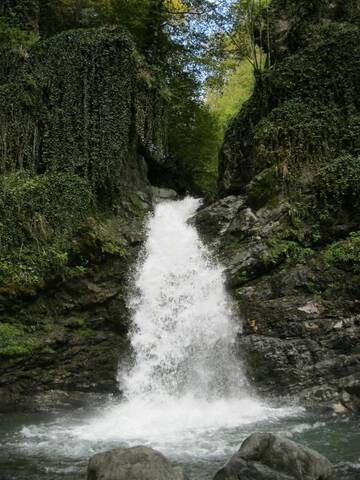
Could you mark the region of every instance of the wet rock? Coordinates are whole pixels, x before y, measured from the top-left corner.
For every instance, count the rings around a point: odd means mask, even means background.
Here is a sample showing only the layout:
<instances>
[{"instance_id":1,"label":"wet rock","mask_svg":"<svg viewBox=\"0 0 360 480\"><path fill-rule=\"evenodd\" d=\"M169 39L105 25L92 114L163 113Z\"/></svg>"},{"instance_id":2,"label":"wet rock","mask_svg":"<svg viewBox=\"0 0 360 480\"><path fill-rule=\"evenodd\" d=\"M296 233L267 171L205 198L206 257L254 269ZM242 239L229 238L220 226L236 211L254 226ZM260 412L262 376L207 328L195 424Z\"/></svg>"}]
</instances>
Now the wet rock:
<instances>
[{"instance_id":1,"label":"wet rock","mask_svg":"<svg viewBox=\"0 0 360 480\"><path fill-rule=\"evenodd\" d=\"M263 209L255 212L248 204L246 196L229 196L202 210L195 216L194 221L204 239L219 244L220 258L227 268L227 275L230 286L234 288L241 285L250 279L256 278L260 274L269 270L266 259L269 250L268 241L281 229L287 218L287 208L283 203L273 210Z\"/></svg>"},{"instance_id":2,"label":"wet rock","mask_svg":"<svg viewBox=\"0 0 360 480\"><path fill-rule=\"evenodd\" d=\"M239 196L237 197L233 196L229 196L213 204L209 207L201 209L191 221L191 222L197 226L200 232L206 240L211 242L216 240L216 236L229 227L231 221L235 218L237 213L245 207L245 197Z\"/></svg>"},{"instance_id":3,"label":"wet rock","mask_svg":"<svg viewBox=\"0 0 360 480\"><path fill-rule=\"evenodd\" d=\"M330 462L324 457L315 451L291 441L269 433L254 433L244 441L239 450L215 476L213 480L297 480L301 479L312 480L326 480L331 478L333 468Z\"/></svg>"},{"instance_id":4,"label":"wet rock","mask_svg":"<svg viewBox=\"0 0 360 480\"><path fill-rule=\"evenodd\" d=\"M354 62L344 61L343 52L351 50L353 56L359 53L358 2L327 0L323 2L308 2L305 8L303 2L273 2L268 20L267 45L273 66L265 77L256 79L253 95L228 125L220 155L218 196L224 197L197 215L196 223L204 239L209 232L216 236L219 257L225 266L229 286L243 324L243 336L239 337L239 352L243 355L248 374L262 393L279 395L292 394L307 404L323 404L333 410L334 405L343 405L335 410L359 411L360 395L357 377L360 371L359 328L360 299L359 278L355 259L329 260L328 253L334 248L340 256L346 256L336 241L360 229L359 206L355 200L338 202L331 190L323 201L322 183L312 181L325 168L337 168L337 156L343 154L342 129L351 132L353 127L336 112L332 118L327 108L334 101L341 112L345 105L358 111L353 86L359 85L359 68L353 69ZM304 161L304 151L309 145L300 125L308 125L316 118L314 126L309 128L309 138L321 124L321 130L331 117L327 137L333 142L334 152L323 154L322 133L312 145L308 163ZM338 80L329 84L328 66L330 57L337 66ZM307 98L314 99L314 91L319 103L311 114ZM323 183L335 184L338 179L324 172ZM354 174L343 173L349 185ZM337 84L345 88L339 96ZM234 207L241 198L242 205L240 209ZM345 194L357 198L354 190ZM344 20L348 22L349 30L343 28ZM355 80L343 82L342 77ZM301 132L297 140L294 131ZM346 148L350 159L353 153ZM307 169L311 163L311 175Z\"/></svg>"},{"instance_id":5,"label":"wet rock","mask_svg":"<svg viewBox=\"0 0 360 480\"><path fill-rule=\"evenodd\" d=\"M358 377L360 368L358 339L360 326L357 279L347 272L327 267L322 260L321 252L310 250L292 240L284 240L288 223L287 207L284 202L272 208L266 207L256 210L250 206L246 195L233 196L222 199L198 212L193 221L206 242L211 239L225 268L228 286L242 322L242 334L238 339L239 353L242 357L247 376L262 395L292 395L308 406L321 404L333 412L333 404L341 403L349 412L358 411L360 394Z\"/></svg>"},{"instance_id":6,"label":"wet rock","mask_svg":"<svg viewBox=\"0 0 360 480\"><path fill-rule=\"evenodd\" d=\"M336 465L334 469L334 480L359 480L360 478L360 464L342 463L337 465Z\"/></svg>"},{"instance_id":7,"label":"wet rock","mask_svg":"<svg viewBox=\"0 0 360 480\"><path fill-rule=\"evenodd\" d=\"M174 190L165 188L153 187L152 188L152 192L153 202L157 202L165 200L175 200L179 198L178 193Z\"/></svg>"},{"instance_id":8,"label":"wet rock","mask_svg":"<svg viewBox=\"0 0 360 480\"><path fill-rule=\"evenodd\" d=\"M121 448L106 452L94 455L89 461L87 476L87 480L186 480L186 479L180 467L175 467L160 453L148 447L139 446L130 448Z\"/></svg>"},{"instance_id":9,"label":"wet rock","mask_svg":"<svg viewBox=\"0 0 360 480\"><path fill-rule=\"evenodd\" d=\"M55 285L40 294L30 304L26 300L17 311L8 313L9 321L16 321L29 326L30 337L32 349L28 355L9 357L1 359L0 378L0 411L19 410L46 410L57 408L61 404L67 405L70 397L91 395L95 393L116 394L119 390L117 375L119 361L127 355L129 346L127 336L129 317L125 302L126 292L126 277L131 264L136 258L137 249L133 249L126 258L111 257L89 271L86 276ZM57 391L57 395L49 394Z\"/></svg>"}]
</instances>

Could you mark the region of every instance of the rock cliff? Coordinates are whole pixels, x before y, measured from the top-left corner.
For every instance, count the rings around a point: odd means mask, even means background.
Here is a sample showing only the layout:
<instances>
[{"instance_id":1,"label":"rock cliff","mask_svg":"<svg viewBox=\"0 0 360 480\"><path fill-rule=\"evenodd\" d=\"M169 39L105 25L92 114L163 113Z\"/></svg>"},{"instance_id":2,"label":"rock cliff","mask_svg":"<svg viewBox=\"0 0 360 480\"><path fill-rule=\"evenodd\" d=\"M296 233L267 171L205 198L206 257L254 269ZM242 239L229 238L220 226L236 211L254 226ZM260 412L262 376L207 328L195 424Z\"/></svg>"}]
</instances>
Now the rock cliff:
<instances>
[{"instance_id":1,"label":"rock cliff","mask_svg":"<svg viewBox=\"0 0 360 480\"><path fill-rule=\"evenodd\" d=\"M21 63L7 70L8 80L0 85L0 355L0 405L1 409L40 408L61 401L80 398L83 393L95 392L118 393L117 370L119 360L127 348L128 314L124 300L130 268L141 244L143 219L153 200L148 174L151 168L160 168L164 161L165 127L164 102L161 95L161 81L141 59L128 35L119 28L68 31L36 43L24 56Z\"/></svg>"},{"instance_id":2,"label":"rock cliff","mask_svg":"<svg viewBox=\"0 0 360 480\"><path fill-rule=\"evenodd\" d=\"M272 62L264 72L258 73L254 93L230 125L226 134L220 160L219 200L199 213L196 220L200 230L209 241L215 239L221 260L226 264L229 285L243 319L244 334L239 338L239 348L243 355L249 376L263 393L297 396L305 404L334 404L338 410L358 410L360 405L360 353L359 348L360 306L360 247L359 237L360 223L359 184L360 167L358 126L360 117L359 90L360 85L359 28L359 10L357 2L301 2L277 0L273 2L269 23L270 29L267 48Z\"/></svg>"}]
</instances>

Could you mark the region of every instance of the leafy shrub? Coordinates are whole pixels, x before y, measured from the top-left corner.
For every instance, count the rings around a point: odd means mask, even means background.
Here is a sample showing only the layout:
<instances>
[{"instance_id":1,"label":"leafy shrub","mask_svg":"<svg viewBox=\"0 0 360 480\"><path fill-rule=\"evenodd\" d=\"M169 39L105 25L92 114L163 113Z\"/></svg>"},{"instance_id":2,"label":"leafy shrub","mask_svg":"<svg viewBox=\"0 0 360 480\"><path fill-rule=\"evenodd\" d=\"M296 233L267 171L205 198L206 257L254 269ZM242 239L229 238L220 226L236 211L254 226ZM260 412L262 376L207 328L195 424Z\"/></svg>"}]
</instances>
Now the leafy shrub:
<instances>
[{"instance_id":1,"label":"leafy shrub","mask_svg":"<svg viewBox=\"0 0 360 480\"><path fill-rule=\"evenodd\" d=\"M330 245L326 250L324 254L324 258L327 265L332 266L336 266L340 268L350 269L356 273L360 273L360 231L357 231L350 234L350 235L347 239L336 242Z\"/></svg>"},{"instance_id":2,"label":"leafy shrub","mask_svg":"<svg viewBox=\"0 0 360 480\"><path fill-rule=\"evenodd\" d=\"M23 247L32 242L39 251L43 243L60 238L68 238L86 217L90 208L92 197L90 190L86 181L75 175L64 173L58 174L32 175L24 171L20 171L0 177L0 253L14 247Z\"/></svg>"},{"instance_id":3,"label":"leafy shrub","mask_svg":"<svg viewBox=\"0 0 360 480\"><path fill-rule=\"evenodd\" d=\"M31 354L34 346L34 342L26 336L24 331L21 328L11 324L5 323L0 323L0 357L4 357L23 356Z\"/></svg>"},{"instance_id":4,"label":"leafy shrub","mask_svg":"<svg viewBox=\"0 0 360 480\"><path fill-rule=\"evenodd\" d=\"M0 57L1 61L0 76L0 84L16 79L17 69L26 58L28 54L29 48L39 39L35 33L23 30L15 21L5 17L0 17Z\"/></svg>"},{"instance_id":5,"label":"leafy shrub","mask_svg":"<svg viewBox=\"0 0 360 480\"><path fill-rule=\"evenodd\" d=\"M332 161L321 166L319 174L319 185L321 198L332 208L337 208L342 207L351 210L355 210L360 207L360 157L355 157L349 154L345 154Z\"/></svg>"},{"instance_id":6,"label":"leafy shrub","mask_svg":"<svg viewBox=\"0 0 360 480\"><path fill-rule=\"evenodd\" d=\"M284 261L288 261L292 264L302 264L306 263L307 259L313 254L313 250L302 246L298 242L291 240L287 240L275 237L269 241L268 245L269 249L262 255L262 260L266 266L273 266L278 265Z\"/></svg>"},{"instance_id":7,"label":"leafy shrub","mask_svg":"<svg viewBox=\"0 0 360 480\"><path fill-rule=\"evenodd\" d=\"M12 285L27 289L37 288L41 286L45 275L53 275L62 270L68 264L68 253L71 239L88 215L91 207L92 195L86 181L75 175L65 173L61 174L31 175L24 171L20 171L0 177L0 284L8 287Z\"/></svg>"},{"instance_id":8,"label":"leafy shrub","mask_svg":"<svg viewBox=\"0 0 360 480\"><path fill-rule=\"evenodd\" d=\"M39 39L35 33L24 30L15 22L9 18L5 17L0 17L0 51L9 51L13 54L25 55L27 50Z\"/></svg>"}]
</instances>

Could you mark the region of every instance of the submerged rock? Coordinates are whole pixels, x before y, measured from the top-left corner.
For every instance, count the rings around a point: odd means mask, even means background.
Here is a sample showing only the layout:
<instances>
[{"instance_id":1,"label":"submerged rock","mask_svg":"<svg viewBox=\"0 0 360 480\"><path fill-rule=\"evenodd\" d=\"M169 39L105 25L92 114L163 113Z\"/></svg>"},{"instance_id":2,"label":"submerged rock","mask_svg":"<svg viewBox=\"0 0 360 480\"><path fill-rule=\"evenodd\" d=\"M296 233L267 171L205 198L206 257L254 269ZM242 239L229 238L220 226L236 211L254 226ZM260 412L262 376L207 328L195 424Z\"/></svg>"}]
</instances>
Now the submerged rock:
<instances>
[{"instance_id":1,"label":"submerged rock","mask_svg":"<svg viewBox=\"0 0 360 480\"><path fill-rule=\"evenodd\" d=\"M239 450L215 476L214 480L297 480L301 479L306 480L326 480L331 478L333 472L333 468L330 462L324 457L315 451L291 441L280 437L270 433L254 433L244 441Z\"/></svg>"},{"instance_id":2,"label":"submerged rock","mask_svg":"<svg viewBox=\"0 0 360 480\"><path fill-rule=\"evenodd\" d=\"M172 466L170 462L160 453L150 448L141 446L129 448L121 448L94 455L89 461L87 476L87 480L186 480L181 468Z\"/></svg>"}]
</instances>

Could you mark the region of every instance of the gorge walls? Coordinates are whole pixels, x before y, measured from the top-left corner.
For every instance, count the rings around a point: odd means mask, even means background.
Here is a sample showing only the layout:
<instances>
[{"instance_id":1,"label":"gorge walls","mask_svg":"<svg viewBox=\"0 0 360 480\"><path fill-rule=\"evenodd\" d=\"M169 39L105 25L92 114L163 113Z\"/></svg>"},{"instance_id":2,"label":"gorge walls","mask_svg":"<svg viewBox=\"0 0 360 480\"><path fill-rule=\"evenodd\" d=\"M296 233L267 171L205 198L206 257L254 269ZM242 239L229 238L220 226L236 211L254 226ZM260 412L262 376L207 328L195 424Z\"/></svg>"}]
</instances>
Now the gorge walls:
<instances>
[{"instance_id":1,"label":"gorge walls","mask_svg":"<svg viewBox=\"0 0 360 480\"><path fill-rule=\"evenodd\" d=\"M46 392L45 405L77 397L83 392L118 392L116 374L119 357L126 348L128 319L124 298L130 266L137 253L141 241L144 215L151 208L152 194L148 176L148 164L155 165L160 169L165 160L165 105L161 91L161 80L141 58L128 35L121 28L105 28L67 31L43 41L37 41L12 65L3 57L0 91L0 348L1 365L0 404L2 409L11 408L38 408L37 395Z\"/></svg>"},{"instance_id":2,"label":"gorge walls","mask_svg":"<svg viewBox=\"0 0 360 480\"><path fill-rule=\"evenodd\" d=\"M360 382L359 374L360 276L360 233L359 177L360 173L359 141L360 105L359 8L356 2L296 2L272 1L269 35L263 35L271 63L265 71L258 72L254 93L228 127L220 158L219 201L198 214L196 221L202 233L210 239L217 238L221 260L227 264L229 286L244 318L244 334L239 341L246 360L249 375L264 393L301 396L301 402L336 404L338 409L358 410L359 406Z\"/></svg>"}]
</instances>

